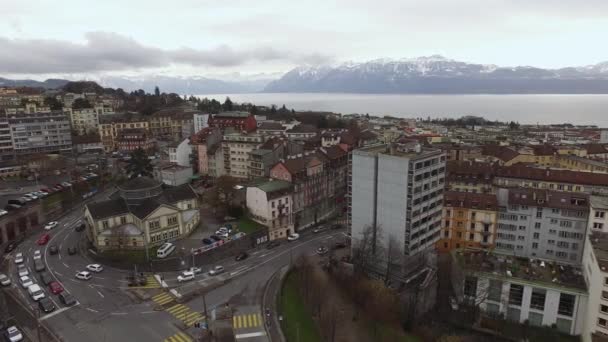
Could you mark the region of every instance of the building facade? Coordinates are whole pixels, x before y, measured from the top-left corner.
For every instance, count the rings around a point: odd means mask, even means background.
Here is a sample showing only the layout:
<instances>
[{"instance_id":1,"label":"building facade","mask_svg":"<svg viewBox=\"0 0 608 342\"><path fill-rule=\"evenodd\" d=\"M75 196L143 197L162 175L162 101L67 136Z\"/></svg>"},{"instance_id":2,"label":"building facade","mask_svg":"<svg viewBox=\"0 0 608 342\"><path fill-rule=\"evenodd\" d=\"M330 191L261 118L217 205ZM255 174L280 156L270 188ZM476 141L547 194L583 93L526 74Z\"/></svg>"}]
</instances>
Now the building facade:
<instances>
[{"instance_id":1,"label":"building facade","mask_svg":"<svg viewBox=\"0 0 608 342\"><path fill-rule=\"evenodd\" d=\"M251 161L250 157L252 151L256 149L264 143L264 136L254 133L250 134L236 133L225 133L221 143L221 147L223 154L224 167L226 174L236 178L250 178L249 169Z\"/></svg>"},{"instance_id":2,"label":"building facade","mask_svg":"<svg viewBox=\"0 0 608 342\"><path fill-rule=\"evenodd\" d=\"M293 187L291 183L280 180L262 180L255 185L247 187L246 198L247 207L252 219L268 227L270 240L285 238L290 234L294 232L293 213L292 207L293 203L292 194Z\"/></svg>"},{"instance_id":3,"label":"building facade","mask_svg":"<svg viewBox=\"0 0 608 342\"><path fill-rule=\"evenodd\" d=\"M595 231L588 235L586 239L582 267L589 294L589 301L584 331L581 338L585 342L592 342L608 341L608 233Z\"/></svg>"},{"instance_id":4,"label":"building facade","mask_svg":"<svg viewBox=\"0 0 608 342\"><path fill-rule=\"evenodd\" d=\"M169 156L169 162L181 166L186 167L186 166L190 167L191 163L192 148L190 144L190 139L186 139L180 142L171 145L167 148Z\"/></svg>"},{"instance_id":5,"label":"building facade","mask_svg":"<svg viewBox=\"0 0 608 342\"><path fill-rule=\"evenodd\" d=\"M116 151L123 153L130 153L138 149L141 149L147 152L152 151L155 147L155 139L144 129L130 128L121 130L116 139Z\"/></svg>"},{"instance_id":6,"label":"building facade","mask_svg":"<svg viewBox=\"0 0 608 342\"><path fill-rule=\"evenodd\" d=\"M194 133L198 133L199 132L203 129L209 127L208 122L208 121L210 114L202 113L198 113L193 115L194 129Z\"/></svg>"},{"instance_id":7,"label":"building facade","mask_svg":"<svg viewBox=\"0 0 608 342\"><path fill-rule=\"evenodd\" d=\"M79 109L65 108L65 110L69 116L71 120L72 128L76 133L78 135L93 134L98 132L99 126L99 118L100 112L95 108L85 108Z\"/></svg>"},{"instance_id":8,"label":"building facade","mask_svg":"<svg viewBox=\"0 0 608 342\"><path fill-rule=\"evenodd\" d=\"M149 122L143 118L138 116L106 115L108 116L103 117L99 125L99 135L105 152L114 152L117 148L117 140L121 132L126 129L143 129L149 132Z\"/></svg>"},{"instance_id":9,"label":"building facade","mask_svg":"<svg viewBox=\"0 0 608 342\"><path fill-rule=\"evenodd\" d=\"M7 119L10 129L13 148L16 156L20 156L43 153L71 153L72 149L71 133L70 128L70 121L67 115L60 111L53 111L49 112L26 113L9 115Z\"/></svg>"},{"instance_id":10,"label":"building facade","mask_svg":"<svg viewBox=\"0 0 608 342\"><path fill-rule=\"evenodd\" d=\"M219 128L223 131L227 128L232 128L239 132L252 132L256 130L257 124L254 116L247 112L235 112L223 112L213 115L208 119L208 123L209 127Z\"/></svg>"}]
</instances>

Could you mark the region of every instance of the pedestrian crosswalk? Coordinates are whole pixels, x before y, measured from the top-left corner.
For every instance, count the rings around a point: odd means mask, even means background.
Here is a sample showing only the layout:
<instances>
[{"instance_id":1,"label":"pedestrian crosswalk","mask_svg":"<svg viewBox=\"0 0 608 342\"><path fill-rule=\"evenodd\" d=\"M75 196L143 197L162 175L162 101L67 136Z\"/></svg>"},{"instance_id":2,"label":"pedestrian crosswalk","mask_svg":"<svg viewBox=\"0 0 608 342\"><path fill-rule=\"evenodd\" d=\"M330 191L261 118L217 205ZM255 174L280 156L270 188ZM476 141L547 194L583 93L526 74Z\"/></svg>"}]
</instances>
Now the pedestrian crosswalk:
<instances>
[{"instance_id":1,"label":"pedestrian crosswalk","mask_svg":"<svg viewBox=\"0 0 608 342\"><path fill-rule=\"evenodd\" d=\"M195 323L200 322L204 320L204 316L200 313L192 310L188 307L182 304L176 304L165 310L176 318L184 323L188 327L192 327Z\"/></svg>"},{"instance_id":2,"label":"pedestrian crosswalk","mask_svg":"<svg viewBox=\"0 0 608 342\"><path fill-rule=\"evenodd\" d=\"M237 315L233 316L233 328L236 329L251 328L263 325L262 316L258 313L254 314L249 314Z\"/></svg>"},{"instance_id":3,"label":"pedestrian crosswalk","mask_svg":"<svg viewBox=\"0 0 608 342\"><path fill-rule=\"evenodd\" d=\"M169 294L170 293L163 292L152 297L152 300L158 304L161 305L165 305L174 301L174 297Z\"/></svg>"},{"instance_id":4,"label":"pedestrian crosswalk","mask_svg":"<svg viewBox=\"0 0 608 342\"><path fill-rule=\"evenodd\" d=\"M191 342L194 340L184 333L180 332L176 334L169 337L164 340L164 342Z\"/></svg>"},{"instance_id":5,"label":"pedestrian crosswalk","mask_svg":"<svg viewBox=\"0 0 608 342\"><path fill-rule=\"evenodd\" d=\"M147 284L144 286L142 287L146 288L158 288L161 286L153 275L148 275L146 276Z\"/></svg>"}]
</instances>

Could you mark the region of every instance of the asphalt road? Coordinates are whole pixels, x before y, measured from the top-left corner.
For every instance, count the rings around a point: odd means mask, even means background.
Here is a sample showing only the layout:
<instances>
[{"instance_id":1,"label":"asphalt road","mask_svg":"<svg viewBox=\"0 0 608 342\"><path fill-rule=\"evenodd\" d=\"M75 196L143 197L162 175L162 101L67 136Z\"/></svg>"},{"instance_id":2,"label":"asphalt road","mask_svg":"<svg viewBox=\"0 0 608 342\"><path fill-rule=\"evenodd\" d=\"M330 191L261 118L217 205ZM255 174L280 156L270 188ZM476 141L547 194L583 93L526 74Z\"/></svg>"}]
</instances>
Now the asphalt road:
<instances>
[{"instance_id":1,"label":"asphalt road","mask_svg":"<svg viewBox=\"0 0 608 342\"><path fill-rule=\"evenodd\" d=\"M9 255L9 272L13 281L12 290L16 292L22 302L35 312L37 307L19 284L16 267L12 259L17 252L24 253L31 277L39 284L39 276L33 269L33 254L35 250L41 250L47 271L71 294L77 299L78 305L64 308L56 297L46 290L58 309L40 318L55 334L65 341L150 341L189 342L201 331L192 323L205 320L202 296L197 296L179 305L166 290L171 289L185 295L194 291L205 293L208 315L210 320L215 318L216 308L223 307L228 304L234 314L232 323L237 339L249 342L269 341L265 335L262 302L262 296L266 283L277 270L295 260L302 254L315 254L316 248L332 239L345 239L342 231L325 231L319 234L305 233L296 242L284 242L278 247L268 250L263 246L249 252L249 257L242 261L228 259L218 263L225 267L225 272L217 276L208 276L207 271L216 265L200 265L205 272L188 283L178 283L176 279L179 272L164 273L163 277L169 288L164 290L151 276L147 287L134 290L127 286L125 271L106 267L89 281L76 280L74 274L93 262L84 254L68 255L67 248L78 244L82 234L74 230L82 216L82 205L60 219L58 226L50 231L51 239L46 246L37 246L37 234L19 245L17 250ZM60 248L59 255L49 255L48 248L54 244ZM99 194L96 199L102 199L107 194Z\"/></svg>"}]
</instances>

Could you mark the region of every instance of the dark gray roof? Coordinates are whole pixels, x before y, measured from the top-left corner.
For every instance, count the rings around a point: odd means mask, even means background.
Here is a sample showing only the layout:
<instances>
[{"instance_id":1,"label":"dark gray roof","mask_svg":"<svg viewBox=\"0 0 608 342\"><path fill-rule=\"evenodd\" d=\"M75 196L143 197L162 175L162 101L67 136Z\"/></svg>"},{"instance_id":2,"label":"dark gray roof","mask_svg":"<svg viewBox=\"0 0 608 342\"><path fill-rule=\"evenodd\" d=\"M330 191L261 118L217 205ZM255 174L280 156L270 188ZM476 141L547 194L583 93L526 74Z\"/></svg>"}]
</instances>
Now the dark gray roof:
<instances>
[{"instance_id":1,"label":"dark gray roof","mask_svg":"<svg viewBox=\"0 0 608 342\"><path fill-rule=\"evenodd\" d=\"M138 205L133 205L129 207L131 213L138 217L139 219L143 219L146 217L159 207L161 204L158 199L154 198L150 198L145 200Z\"/></svg>"},{"instance_id":2,"label":"dark gray roof","mask_svg":"<svg viewBox=\"0 0 608 342\"><path fill-rule=\"evenodd\" d=\"M100 202L96 202L87 204L88 209L94 219L100 219L119 215L128 213L129 209L125 202L122 198L117 198L119 199L114 199Z\"/></svg>"},{"instance_id":3,"label":"dark gray roof","mask_svg":"<svg viewBox=\"0 0 608 342\"><path fill-rule=\"evenodd\" d=\"M161 185L158 181L148 177L137 177L130 180L123 184L117 187L121 190L126 190L130 191L150 188L157 187Z\"/></svg>"},{"instance_id":4,"label":"dark gray roof","mask_svg":"<svg viewBox=\"0 0 608 342\"><path fill-rule=\"evenodd\" d=\"M191 187L187 184L183 184L183 185L167 188L163 192L160 199L163 203L173 204L180 201L197 198L196 194Z\"/></svg>"}]
</instances>

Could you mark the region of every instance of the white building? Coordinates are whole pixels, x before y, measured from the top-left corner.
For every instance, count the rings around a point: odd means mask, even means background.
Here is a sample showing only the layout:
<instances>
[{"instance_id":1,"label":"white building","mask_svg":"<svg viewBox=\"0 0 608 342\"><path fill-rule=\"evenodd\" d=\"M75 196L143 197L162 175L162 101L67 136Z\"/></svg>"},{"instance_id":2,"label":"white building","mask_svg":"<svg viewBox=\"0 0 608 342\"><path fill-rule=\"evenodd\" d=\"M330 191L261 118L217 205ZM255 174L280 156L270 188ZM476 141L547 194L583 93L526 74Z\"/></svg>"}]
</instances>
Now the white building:
<instances>
[{"instance_id":1,"label":"white building","mask_svg":"<svg viewBox=\"0 0 608 342\"><path fill-rule=\"evenodd\" d=\"M440 236L446 164L446 155L437 149L422 148L417 142L407 144L377 145L352 151L351 160L351 179L349 183L349 194L350 201L348 219L353 239L353 246L356 246L356 240L361 238L364 231L370 227L381 230L381 234L375 234L377 244L387 247L390 239L394 239L404 256L411 256L433 247Z\"/></svg>"},{"instance_id":2,"label":"white building","mask_svg":"<svg viewBox=\"0 0 608 342\"><path fill-rule=\"evenodd\" d=\"M588 233L599 232L608 232L608 197L602 196L592 195L590 198L590 210L588 224Z\"/></svg>"},{"instance_id":3,"label":"white building","mask_svg":"<svg viewBox=\"0 0 608 342\"><path fill-rule=\"evenodd\" d=\"M169 158L169 162L180 166L184 166L191 167L190 157L192 153L192 149L190 145L190 139L185 139L180 143L176 145L169 146L168 149Z\"/></svg>"},{"instance_id":4,"label":"white building","mask_svg":"<svg viewBox=\"0 0 608 342\"><path fill-rule=\"evenodd\" d=\"M286 181L270 179L247 188L246 197L246 204L252 219L268 227L270 239L285 238L294 231L292 215L292 205L293 201L292 194L292 184Z\"/></svg>"},{"instance_id":5,"label":"white building","mask_svg":"<svg viewBox=\"0 0 608 342\"><path fill-rule=\"evenodd\" d=\"M224 168L227 175L238 178L249 178L250 153L264 143L264 138L262 135L254 133L249 134L239 133L228 133L223 135L223 139L221 145L223 153L224 163Z\"/></svg>"},{"instance_id":6,"label":"white building","mask_svg":"<svg viewBox=\"0 0 608 342\"><path fill-rule=\"evenodd\" d=\"M585 278L588 288L589 298L589 302L584 330L582 336L583 342L600 341L608 341L608 233L602 232L593 232L586 238L585 251L583 258L583 269Z\"/></svg>"},{"instance_id":7,"label":"white building","mask_svg":"<svg viewBox=\"0 0 608 342\"><path fill-rule=\"evenodd\" d=\"M193 115L194 127L194 133L198 133L199 132L204 128L208 127L208 124L209 114L195 114Z\"/></svg>"},{"instance_id":8,"label":"white building","mask_svg":"<svg viewBox=\"0 0 608 342\"><path fill-rule=\"evenodd\" d=\"M154 169L154 178L159 181L167 185L173 186L177 186L189 183L192 178L193 174L192 167L186 166L174 165L160 166Z\"/></svg>"},{"instance_id":9,"label":"white building","mask_svg":"<svg viewBox=\"0 0 608 342\"><path fill-rule=\"evenodd\" d=\"M600 131L600 139L599 143L604 144L608 143L608 130L606 129L604 129Z\"/></svg>"}]
</instances>

